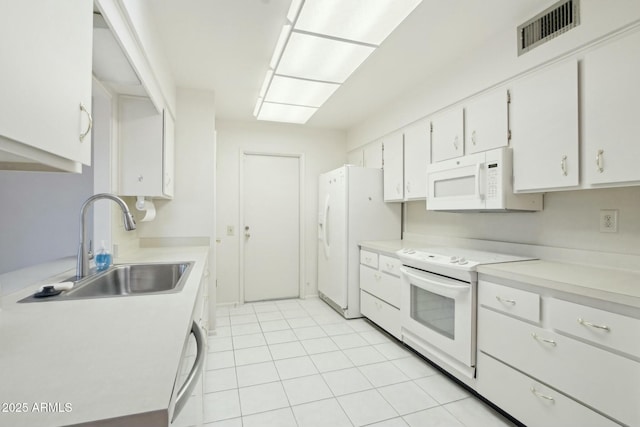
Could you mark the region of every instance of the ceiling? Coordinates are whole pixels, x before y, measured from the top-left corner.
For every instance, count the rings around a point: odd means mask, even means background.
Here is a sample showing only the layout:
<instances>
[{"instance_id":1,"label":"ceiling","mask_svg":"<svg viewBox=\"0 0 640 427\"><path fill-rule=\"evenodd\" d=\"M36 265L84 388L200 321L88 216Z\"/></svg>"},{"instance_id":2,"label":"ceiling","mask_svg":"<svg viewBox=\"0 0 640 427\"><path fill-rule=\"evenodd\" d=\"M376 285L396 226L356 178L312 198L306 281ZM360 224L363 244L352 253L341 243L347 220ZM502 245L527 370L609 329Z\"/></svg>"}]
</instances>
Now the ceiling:
<instances>
[{"instance_id":1,"label":"ceiling","mask_svg":"<svg viewBox=\"0 0 640 427\"><path fill-rule=\"evenodd\" d=\"M516 26L549 6L555 0L424 0L415 10L349 78L306 124L310 126L341 129L347 129L357 124L459 57L483 44L507 28L512 27L515 47ZM252 113L278 37L284 23L291 0L156 0L150 9L178 87L213 90L216 95L216 115L218 119L254 121Z\"/></svg>"}]
</instances>

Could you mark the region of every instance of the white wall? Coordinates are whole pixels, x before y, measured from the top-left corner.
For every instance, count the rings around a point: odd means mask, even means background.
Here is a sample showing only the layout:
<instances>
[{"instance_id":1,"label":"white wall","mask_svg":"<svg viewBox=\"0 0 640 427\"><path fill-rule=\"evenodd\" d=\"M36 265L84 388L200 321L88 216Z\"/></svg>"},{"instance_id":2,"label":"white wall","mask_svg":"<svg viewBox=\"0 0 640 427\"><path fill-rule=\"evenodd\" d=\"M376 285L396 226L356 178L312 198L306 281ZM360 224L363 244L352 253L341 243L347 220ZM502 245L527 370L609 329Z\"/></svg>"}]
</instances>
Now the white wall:
<instances>
[{"instance_id":1,"label":"white wall","mask_svg":"<svg viewBox=\"0 0 640 427\"><path fill-rule=\"evenodd\" d=\"M45 172L0 171L0 257L0 274L60 258L76 255L79 241L79 215L82 204L93 192L92 168L83 166L83 174Z\"/></svg>"},{"instance_id":2,"label":"white wall","mask_svg":"<svg viewBox=\"0 0 640 427\"><path fill-rule=\"evenodd\" d=\"M603 252L640 255L640 187L626 187L613 189L583 190L550 193L544 194L544 211L529 213L455 213L426 211L425 202L412 202L407 204L407 221L405 225L405 232L415 234L433 236L456 237L529 244L559 248L578 249ZM618 233L603 233L599 231L599 213L600 209L619 209Z\"/></svg>"},{"instance_id":3,"label":"white wall","mask_svg":"<svg viewBox=\"0 0 640 427\"><path fill-rule=\"evenodd\" d=\"M408 202L404 232L425 236L457 237L531 244L562 248L582 249L606 252L640 254L640 187L573 191L546 194L544 211L536 213L460 213L426 212L424 202ZM396 102L350 130L348 134L348 149L352 150L486 89L587 45L594 40L599 40L617 29L636 25L640 19L640 2L623 0L612 2L604 2L597 0L581 0L581 22L579 26L518 58L515 43L516 27L530 17L524 17L505 24L494 39L483 47L460 57L458 63L450 64L425 79L422 84L399 96ZM599 209L620 209L619 233L599 233Z\"/></svg>"},{"instance_id":4,"label":"white wall","mask_svg":"<svg viewBox=\"0 0 640 427\"><path fill-rule=\"evenodd\" d=\"M581 22L579 26L519 57L517 56L516 27L532 16L518 17L511 22L499 23L503 26L496 29L496 36L479 49L467 52L456 63L444 64L442 68L425 77L424 82L402 94L386 108L368 118L360 124L348 130L348 151L364 145L400 128L491 87L497 85L587 44L593 40L601 38L615 30L636 23L640 20L640 2L636 0L616 0L609 2L598 0L581 0ZM541 10L554 2L541 2Z\"/></svg>"},{"instance_id":5,"label":"white wall","mask_svg":"<svg viewBox=\"0 0 640 427\"><path fill-rule=\"evenodd\" d=\"M217 121L218 141L217 222L218 254L217 261L218 303L233 303L239 301L239 234L241 222L239 216L240 190L239 186L240 172L239 164L242 150L258 152L288 154L302 154L304 158L304 181L301 185L304 190L304 208L302 213L305 241L303 249L305 262L305 269L303 273L305 284L305 295L317 295L317 197L318 175L342 165L346 158L346 135L342 132L307 128L302 126L270 123L248 123ZM226 236L226 228L229 224L235 227L235 236Z\"/></svg>"},{"instance_id":6,"label":"white wall","mask_svg":"<svg viewBox=\"0 0 640 427\"><path fill-rule=\"evenodd\" d=\"M175 136L175 197L171 200L156 200L157 217L151 222L138 222L138 235L141 239L141 244L145 239L178 244L205 244L210 246L209 266L211 277L215 277L215 188L216 174L215 97L213 92L185 89L177 89ZM210 308L215 307L215 282L210 280Z\"/></svg>"}]
</instances>

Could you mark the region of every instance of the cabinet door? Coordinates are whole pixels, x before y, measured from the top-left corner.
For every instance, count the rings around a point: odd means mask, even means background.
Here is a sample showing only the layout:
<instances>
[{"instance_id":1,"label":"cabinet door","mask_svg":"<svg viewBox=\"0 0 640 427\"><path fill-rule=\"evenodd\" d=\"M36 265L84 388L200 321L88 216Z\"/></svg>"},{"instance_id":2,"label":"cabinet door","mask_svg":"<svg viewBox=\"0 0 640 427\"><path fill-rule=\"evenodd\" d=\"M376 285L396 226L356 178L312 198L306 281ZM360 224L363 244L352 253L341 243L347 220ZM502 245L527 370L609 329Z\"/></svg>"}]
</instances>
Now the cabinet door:
<instances>
[{"instance_id":1,"label":"cabinet door","mask_svg":"<svg viewBox=\"0 0 640 427\"><path fill-rule=\"evenodd\" d=\"M512 135L514 182L514 191L541 191L574 187L579 184L578 129L578 69L576 60L570 60L547 68L514 82L511 107L512 115Z\"/></svg>"},{"instance_id":2,"label":"cabinet door","mask_svg":"<svg viewBox=\"0 0 640 427\"><path fill-rule=\"evenodd\" d=\"M383 166L383 141L379 140L368 144L364 148L364 153L363 151L364 161L364 167L371 168L376 168L381 169Z\"/></svg>"},{"instance_id":3,"label":"cabinet door","mask_svg":"<svg viewBox=\"0 0 640 427\"><path fill-rule=\"evenodd\" d=\"M462 107L456 107L434 117L432 121L432 129L431 150L432 156L431 161L436 162L461 156L464 152L463 129L464 131L464 113Z\"/></svg>"},{"instance_id":4,"label":"cabinet door","mask_svg":"<svg viewBox=\"0 0 640 427\"><path fill-rule=\"evenodd\" d=\"M0 91L2 98L0 105L0 139L6 139L74 161L91 164L91 140L89 114L91 110L92 26L92 2L64 0L56 1L32 0L30 1L4 2L0 9L0 50L2 54L2 77L0 81Z\"/></svg>"},{"instance_id":5,"label":"cabinet door","mask_svg":"<svg viewBox=\"0 0 640 427\"><path fill-rule=\"evenodd\" d=\"M465 154L469 154L507 146L508 144L508 93L506 89L502 88L482 95L474 99L465 106Z\"/></svg>"},{"instance_id":6,"label":"cabinet door","mask_svg":"<svg viewBox=\"0 0 640 427\"><path fill-rule=\"evenodd\" d=\"M426 168L430 161L430 124L428 120L424 120L408 127L404 130L404 174L405 200L413 200L426 199L427 195L427 185Z\"/></svg>"},{"instance_id":7,"label":"cabinet door","mask_svg":"<svg viewBox=\"0 0 640 427\"><path fill-rule=\"evenodd\" d=\"M175 125L174 120L170 113L165 110L163 113L164 126L163 131L163 146L162 150L163 160L163 184L162 193L167 197L171 198L174 194L175 162Z\"/></svg>"},{"instance_id":8,"label":"cabinet door","mask_svg":"<svg viewBox=\"0 0 640 427\"><path fill-rule=\"evenodd\" d=\"M384 192L384 201L402 201L404 197L403 168L403 134L399 132L388 136L383 139L383 164Z\"/></svg>"},{"instance_id":9,"label":"cabinet door","mask_svg":"<svg viewBox=\"0 0 640 427\"><path fill-rule=\"evenodd\" d=\"M163 115L157 112L154 106L148 98L121 96L119 102L120 170L120 194L127 196L140 196L163 197Z\"/></svg>"},{"instance_id":10,"label":"cabinet door","mask_svg":"<svg viewBox=\"0 0 640 427\"><path fill-rule=\"evenodd\" d=\"M584 59L583 75L584 79L583 92L585 130L584 135L585 175L588 184L609 184L640 181L640 170L637 163L640 158L640 145L636 142L640 131L640 109L637 104L640 97L640 33L637 32L587 54Z\"/></svg>"}]
</instances>

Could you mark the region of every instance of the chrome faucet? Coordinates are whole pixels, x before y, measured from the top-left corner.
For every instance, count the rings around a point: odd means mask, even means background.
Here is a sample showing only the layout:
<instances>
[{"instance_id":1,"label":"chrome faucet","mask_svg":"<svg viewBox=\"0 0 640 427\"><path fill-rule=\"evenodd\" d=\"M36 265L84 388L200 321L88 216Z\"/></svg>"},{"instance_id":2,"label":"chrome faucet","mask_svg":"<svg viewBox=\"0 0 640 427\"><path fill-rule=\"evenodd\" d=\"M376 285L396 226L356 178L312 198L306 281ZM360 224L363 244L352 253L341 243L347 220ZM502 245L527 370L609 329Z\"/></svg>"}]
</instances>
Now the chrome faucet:
<instances>
[{"instance_id":1,"label":"chrome faucet","mask_svg":"<svg viewBox=\"0 0 640 427\"><path fill-rule=\"evenodd\" d=\"M95 201L101 199L109 199L117 203L120 207L123 213L124 227L128 232L136 229L136 225L131 213L126 203L120 198L114 195L107 193L101 193L92 196L87 199L82 206L80 216L80 240L77 258L76 278L79 279L85 277L89 270L89 261L90 257L89 252L90 250L85 247L87 239L87 233L85 224L86 220L86 212L88 207Z\"/></svg>"}]
</instances>

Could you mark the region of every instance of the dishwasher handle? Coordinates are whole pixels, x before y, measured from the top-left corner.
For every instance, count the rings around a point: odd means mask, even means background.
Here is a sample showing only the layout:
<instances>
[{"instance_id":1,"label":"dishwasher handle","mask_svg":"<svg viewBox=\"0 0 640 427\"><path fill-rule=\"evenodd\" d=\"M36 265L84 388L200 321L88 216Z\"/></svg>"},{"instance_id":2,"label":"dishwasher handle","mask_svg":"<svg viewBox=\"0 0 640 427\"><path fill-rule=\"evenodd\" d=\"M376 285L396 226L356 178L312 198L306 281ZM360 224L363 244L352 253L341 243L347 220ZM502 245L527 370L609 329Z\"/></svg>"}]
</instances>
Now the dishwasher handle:
<instances>
[{"instance_id":1,"label":"dishwasher handle","mask_svg":"<svg viewBox=\"0 0 640 427\"><path fill-rule=\"evenodd\" d=\"M205 359L206 346L204 334L196 321L193 321L191 331L196 341L197 351L196 358L193 366L185 382L179 390L177 394L176 402L172 419L172 423L180 413L186 404L197 382L198 377L202 371Z\"/></svg>"}]
</instances>

